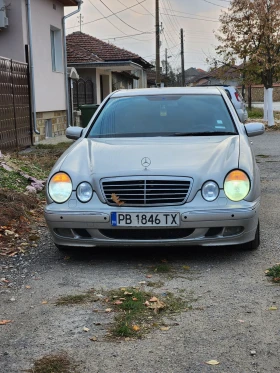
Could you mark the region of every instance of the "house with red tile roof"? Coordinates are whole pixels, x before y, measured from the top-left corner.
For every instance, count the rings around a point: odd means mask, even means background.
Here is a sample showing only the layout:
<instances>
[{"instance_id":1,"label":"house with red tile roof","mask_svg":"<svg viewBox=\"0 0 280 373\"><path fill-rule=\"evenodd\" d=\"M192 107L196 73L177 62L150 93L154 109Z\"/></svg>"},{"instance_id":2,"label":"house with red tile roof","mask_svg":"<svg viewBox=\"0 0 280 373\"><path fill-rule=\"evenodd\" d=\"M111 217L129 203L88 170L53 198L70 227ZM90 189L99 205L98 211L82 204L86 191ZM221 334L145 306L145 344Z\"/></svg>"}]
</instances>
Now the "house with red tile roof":
<instances>
[{"instance_id":1,"label":"house with red tile roof","mask_svg":"<svg viewBox=\"0 0 280 373\"><path fill-rule=\"evenodd\" d=\"M91 100L94 102L83 102L86 103L93 103L100 104L105 97L114 90L124 88L128 89L133 88L147 88L147 70L154 66L137 54L103 41L92 36L81 32L75 32L67 36L67 63L68 67L74 67L77 71L80 77L89 87L92 82L94 91ZM78 93L73 97L81 97L79 90L79 82L78 84ZM85 94L85 100L87 99ZM80 86L83 87L82 83Z\"/></svg>"}]
</instances>

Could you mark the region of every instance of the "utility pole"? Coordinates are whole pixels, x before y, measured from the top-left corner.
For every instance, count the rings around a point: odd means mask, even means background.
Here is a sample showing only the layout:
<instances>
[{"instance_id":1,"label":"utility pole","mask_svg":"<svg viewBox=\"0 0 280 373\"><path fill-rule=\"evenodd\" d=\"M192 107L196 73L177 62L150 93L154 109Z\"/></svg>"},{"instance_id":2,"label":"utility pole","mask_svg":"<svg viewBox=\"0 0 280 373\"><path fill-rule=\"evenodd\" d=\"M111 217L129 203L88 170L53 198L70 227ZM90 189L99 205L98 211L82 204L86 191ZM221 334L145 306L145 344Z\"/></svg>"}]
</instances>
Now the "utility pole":
<instances>
[{"instance_id":1,"label":"utility pole","mask_svg":"<svg viewBox=\"0 0 280 373\"><path fill-rule=\"evenodd\" d=\"M160 87L161 80L160 77L160 33L159 14L159 0L155 0L155 16L156 26L155 24L156 30L156 86L159 87Z\"/></svg>"},{"instance_id":2,"label":"utility pole","mask_svg":"<svg viewBox=\"0 0 280 373\"><path fill-rule=\"evenodd\" d=\"M181 29L181 67L182 81L182 85L184 88L185 84L185 76L184 59L184 33L182 27Z\"/></svg>"},{"instance_id":3,"label":"utility pole","mask_svg":"<svg viewBox=\"0 0 280 373\"><path fill-rule=\"evenodd\" d=\"M167 77L168 74L168 61L167 48L165 48L165 71L166 69L165 73Z\"/></svg>"}]
</instances>

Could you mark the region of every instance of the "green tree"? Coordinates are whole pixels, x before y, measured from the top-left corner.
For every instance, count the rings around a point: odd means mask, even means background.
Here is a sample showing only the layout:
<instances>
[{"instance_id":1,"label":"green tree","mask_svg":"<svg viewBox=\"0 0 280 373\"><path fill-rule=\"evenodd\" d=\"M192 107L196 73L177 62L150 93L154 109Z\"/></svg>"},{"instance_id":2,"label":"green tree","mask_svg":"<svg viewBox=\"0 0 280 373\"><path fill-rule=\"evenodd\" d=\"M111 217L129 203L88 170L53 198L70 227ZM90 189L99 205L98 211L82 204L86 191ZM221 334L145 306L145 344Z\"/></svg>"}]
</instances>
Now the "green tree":
<instances>
[{"instance_id":1,"label":"green tree","mask_svg":"<svg viewBox=\"0 0 280 373\"><path fill-rule=\"evenodd\" d=\"M222 12L220 19L221 25L218 33L216 36L220 44L216 49L217 53L225 66L229 65L233 66L237 60L246 61L242 69L246 82L259 81L264 85L265 100L264 101L264 119L268 121L269 126L274 124L272 99L273 95L273 83L279 73L280 67L280 0L232 0L227 12Z\"/></svg>"}]
</instances>

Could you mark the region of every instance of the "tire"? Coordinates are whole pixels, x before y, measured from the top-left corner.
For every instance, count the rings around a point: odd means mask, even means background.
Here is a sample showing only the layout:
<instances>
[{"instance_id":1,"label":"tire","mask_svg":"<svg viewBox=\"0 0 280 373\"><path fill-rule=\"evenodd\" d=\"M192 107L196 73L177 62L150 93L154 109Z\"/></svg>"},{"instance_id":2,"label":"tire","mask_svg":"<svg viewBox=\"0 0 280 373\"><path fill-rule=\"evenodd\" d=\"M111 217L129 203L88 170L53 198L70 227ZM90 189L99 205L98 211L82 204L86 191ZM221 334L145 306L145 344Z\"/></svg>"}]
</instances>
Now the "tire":
<instances>
[{"instance_id":1,"label":"tire","mask_svg":"<svg viewBox=\"0 0 280 373\"><path fill-rule=\"evenodd\" d=\"M260 225L258 222L258 224L254 240L243 245L243 249L249 251L257 250L260 244Z\"/></svg>"}]
</instances>

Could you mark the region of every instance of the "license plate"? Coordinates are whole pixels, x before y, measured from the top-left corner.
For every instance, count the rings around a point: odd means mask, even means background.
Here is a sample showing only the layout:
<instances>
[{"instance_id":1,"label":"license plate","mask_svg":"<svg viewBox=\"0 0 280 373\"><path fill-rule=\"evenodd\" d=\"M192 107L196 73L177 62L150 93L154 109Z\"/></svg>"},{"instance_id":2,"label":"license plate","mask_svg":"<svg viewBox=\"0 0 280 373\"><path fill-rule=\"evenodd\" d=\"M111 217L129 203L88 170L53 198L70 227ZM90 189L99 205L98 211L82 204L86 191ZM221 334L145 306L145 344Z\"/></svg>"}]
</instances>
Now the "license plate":
<instances>
[{"instance_id":1,"label":"license plate","mask_svg":"<svg viewBox=\"0 0 280 373\"><path fill-rule=\"evenodd\" d=\"M180 217L179 213L126 213L113 212L111 215L111 226L129 226L134 227L167 226L173 226L171 227L179 226L180 222Z\"/></svg>"}]
</instances>

